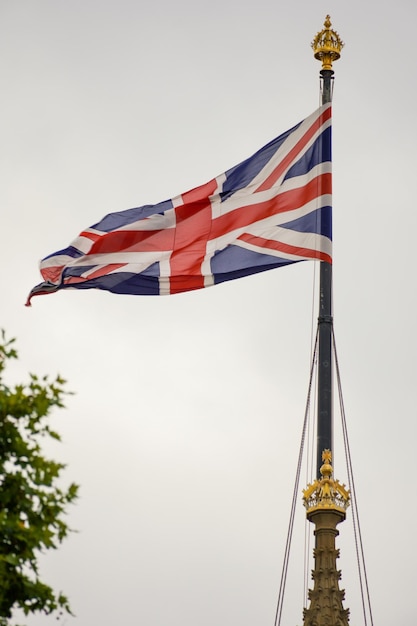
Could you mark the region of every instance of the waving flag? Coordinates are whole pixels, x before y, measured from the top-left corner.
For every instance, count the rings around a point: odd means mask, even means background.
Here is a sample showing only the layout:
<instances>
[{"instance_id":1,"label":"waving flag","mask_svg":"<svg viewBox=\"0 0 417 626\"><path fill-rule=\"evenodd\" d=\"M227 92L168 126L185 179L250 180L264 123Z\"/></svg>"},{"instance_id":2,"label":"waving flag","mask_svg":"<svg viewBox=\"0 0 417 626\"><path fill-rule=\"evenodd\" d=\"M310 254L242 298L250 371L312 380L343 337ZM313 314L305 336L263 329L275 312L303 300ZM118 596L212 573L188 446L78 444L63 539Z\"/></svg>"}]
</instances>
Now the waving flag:
<instances>
[{"instance_id":1,"label":"waving flag","mask_svg":"<svg viewBox=\"0 0 417 626\"><path fill-rule=\"evenodd\" d=\"M45 257L39 265L44 282L32 289L27 302L34 296L69 288L83 289L96 288L122 294L143 295L157 295L172 294L201 288L303 260L316 259L331 263L331 106L325 104L304 121L272 141L248 159L205 184L174 198L155 205L147 205L108 215L95 225L83 231L69 247Z\"/></svg>"}]
</instances>

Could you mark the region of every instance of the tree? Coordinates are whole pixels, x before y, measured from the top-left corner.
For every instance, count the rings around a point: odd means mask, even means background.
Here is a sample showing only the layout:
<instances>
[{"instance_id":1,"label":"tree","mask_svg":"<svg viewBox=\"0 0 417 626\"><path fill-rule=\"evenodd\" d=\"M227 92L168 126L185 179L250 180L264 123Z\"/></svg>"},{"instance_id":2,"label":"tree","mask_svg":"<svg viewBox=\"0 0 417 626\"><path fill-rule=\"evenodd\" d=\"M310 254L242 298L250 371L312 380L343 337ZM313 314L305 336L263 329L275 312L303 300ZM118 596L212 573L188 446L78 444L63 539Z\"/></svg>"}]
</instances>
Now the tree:
<instances>
[{"instance_id":1,"label":"tree","mask_svg":"<svg viewBox=\"0 0 417 626\"><path fill-rule=\"evenodd\" d=\"M59 484L60 474L65 465L43 457L41 444L47 437L59 441L61 436L48 425L48 417L53 407L64 407L63 398L67 393L64 380L58 376L54 381L50 382L47 376L40 378L32 374L26 384L7 387L2 379L8 360L17 358L17 353L13 346L14 340L7 340L3 331L0 340L0 626L8 626L13 609L21 609L25 615L36 612L55 613L71 612L68 600L61 592L57 593L39 578L39 555L49 549L56 549L71 530L64 520L67 505L76 499L78 487L75 483L64 489Z\"/></svg>"}]
</instances>

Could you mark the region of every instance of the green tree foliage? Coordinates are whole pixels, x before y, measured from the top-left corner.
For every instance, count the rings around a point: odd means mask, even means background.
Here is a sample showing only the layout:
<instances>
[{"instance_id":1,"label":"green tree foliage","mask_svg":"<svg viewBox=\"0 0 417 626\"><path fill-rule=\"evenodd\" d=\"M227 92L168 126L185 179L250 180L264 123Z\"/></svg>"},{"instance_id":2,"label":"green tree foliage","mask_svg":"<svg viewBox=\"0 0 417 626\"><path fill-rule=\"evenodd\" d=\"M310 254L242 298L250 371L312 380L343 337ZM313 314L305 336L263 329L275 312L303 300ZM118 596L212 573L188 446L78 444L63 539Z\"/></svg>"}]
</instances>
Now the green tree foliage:
<instances>
[{"instance_id":1,"label":"green tree foliage","mask_svg":"<svg viewBox=\"0 0 417 626\"><path fill-rule=\"evenodd\" d=\"M62 593L57 593L49 586L40 580L38 560L41 553L49 549L56 549L70 531L64 519L67 505L76 499L78 486L74 484L65 489L58 485L61 470L66 466L43 457L41 444L47 437L60 441L60 437L48 424L48 417L53 407L62 407L65 394L65 381L58 376L52 383L47 377L40 378L31 374L27 384L7 387L3 379L4 371L9 360L17 358L17 353L13 346L14 340L7 341L3 331L0 341L0 626L9 626L13 609L21 609L25 615L35 612L60 615L65 611L71 612L68 600Z\"/></svg>"}]
</instances>

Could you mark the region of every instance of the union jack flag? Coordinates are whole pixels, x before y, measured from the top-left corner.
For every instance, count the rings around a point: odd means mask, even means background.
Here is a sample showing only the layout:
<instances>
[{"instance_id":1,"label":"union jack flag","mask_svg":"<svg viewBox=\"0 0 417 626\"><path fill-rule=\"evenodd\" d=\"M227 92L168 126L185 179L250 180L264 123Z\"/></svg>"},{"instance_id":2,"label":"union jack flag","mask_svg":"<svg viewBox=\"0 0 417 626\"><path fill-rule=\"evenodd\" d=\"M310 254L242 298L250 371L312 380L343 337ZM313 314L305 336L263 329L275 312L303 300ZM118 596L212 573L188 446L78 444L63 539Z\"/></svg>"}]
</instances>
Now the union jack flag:
<instances>
[{"instance_id":1,"label":"union jack flag","mask_svg":"<svg viewBox=\"0 0 417 626\"><path fill-rule=\"evenodd\" d=\"M155 205L147 205L108 215L95 225L83 231L70 246L46 257L39 264L44 282L33 288L28 297L28 306L32 297L68 288L86 289L96 288L122 294L147 295L173 294L201 288L303 260L316 259L331 263L331 108L329 104L321 107L309 117L262 148L251 157L207 183L183 194Z\"/></svg>"}]
</instances>

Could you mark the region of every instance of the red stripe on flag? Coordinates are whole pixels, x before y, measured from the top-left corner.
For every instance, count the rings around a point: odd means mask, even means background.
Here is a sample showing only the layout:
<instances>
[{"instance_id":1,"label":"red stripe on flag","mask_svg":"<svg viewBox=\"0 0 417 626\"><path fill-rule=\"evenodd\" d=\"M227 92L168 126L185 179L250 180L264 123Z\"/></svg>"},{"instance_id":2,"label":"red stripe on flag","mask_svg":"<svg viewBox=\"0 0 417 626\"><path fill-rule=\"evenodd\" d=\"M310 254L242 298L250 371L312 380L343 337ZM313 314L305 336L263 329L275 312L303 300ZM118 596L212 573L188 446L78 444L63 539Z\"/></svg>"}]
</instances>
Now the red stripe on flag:
<instances>
[{"instance_id":1,"label":"red stripe on flag","mask_svg":"<svg viewBox=\"0 0 417 626\"><path fill-rule=\"evenodd\" d=\"M311 125L293 148L277 166L264 182L259 187L256 191L262 191L271 188L273 185L292 163L308 142L322 125L326 121L331 117L331 106L323 112L315 122Z\"/></svg>"},{"instance_id":2,"label":"red stripe on flag","mask_svg":"<svg viewBox=\"0 0 417 626\"><path fill-rule=\"evenodd\" d=\"M183 205L192 205L199 202L206 202L209 196L210 196L216 191L217 187L217 183L216 179L213 179L199 187L193 189L182 194Z\"/></svg>"},{"instance_id":3,"label":"red stripe on flag","mask_svg":"<svg viewBox=\"0 0 417 626\"><path fill-rule=\"evenodd\" d=\"M80 237L86 238L94 242L101 238L103 234L99 233L94 233L88 230L81 232L79 236Z\"/></svg>"},{"instance_id":4,"label":"red stripe on flag","mask_svg":"<svg viewBox=\"0 0 417 626\"><path fill-rule=\"evenodd\" d=\"M108 264L104 266L98 267L98 269L91 273L89 273L85 280L90 280L101 277L102 276L107 275L114 271L127 265L126 263L120 263L118 264Z\"/></svg>"},{"instance_id":5,"label":"red stripe on flag","mask_svg":"<svg viewBox=\"0 0 417 626\"><path fill-rule=\"evenodd\" d=\"M269 217L287 212L289 221L291 218L291 212L296 210L318 197L324 194L331 194L332 188L332 178L331 173L326 173L317 177L304 186L300 188L279 193L273 198L269 200L248 206L243 206L213 220L212 230L210 235L210 239L214 239L234 230L247 227Z\"/></svg>"},{"instance_id":6,"label":"red stripe on flag","mask_svg":"<svg viewBox=\"0 0 417 626\"><path fill-rule=\"evenodd\" d=\"M126 265L127 264L110 264L99 267L95 272L91 273L86 276L70 276L64 279L64 284L67 285L83 283L102 276L106 276L112 272Z\"/></svg>"},{"instance_id":7,"label":"red stripe on flag","mask_svg":"<svg viewBox=\"0 0 417 626\"><path fill-rule=\"evenodd\" d=\"M63 264L59 266L55 266L51 267L41 268L41 274L45 282L50 282L56 284L60 282L62 272L65 266Z\"/></svg>"},{"instance_id":8,"label":"red stripe on flag","mask_svg":"<svg viewBox=\"0 0 417 626\"><path fill-rule=\"evenodd\" d=\"M317 250L292 245L282 242L278 242L274 240L270 240L246 234L242 234L238 239L263 249L264 250L268 249L289 254L297 255L328 262L332 264L332 260L331 256L324 252Z\"/></svg>"},{"instance_id":9,"label":"red stripe on flag","mask_svg":"<svg viewBox=\"0 0 417 626\"><path fill-rule=\"evenodd\" d=\"M201 266L206 254L207 242L209 238L212 222L211 204L209 198L217 188L217 180L213 180L202 187L190 191L182 195L185 204L175 208L176 218L175 240L170 261L171 272L170 285L170 293L172 294L204 287L204 279L201 272Z\"/></svg>"},{"instance_id":10,"label":"red stripe on flag","mask_svg":"<svg viewBox=\"0 0 417 626\"><path fill-rule=\"evenodd\" d=\"M161 230L119 230L104 234L92 246L88 255L97 254L107 254L121 252L138 252L167 251L172 250L174 242L175 230L173 227Z\"/></svg>"}]
</instances>

